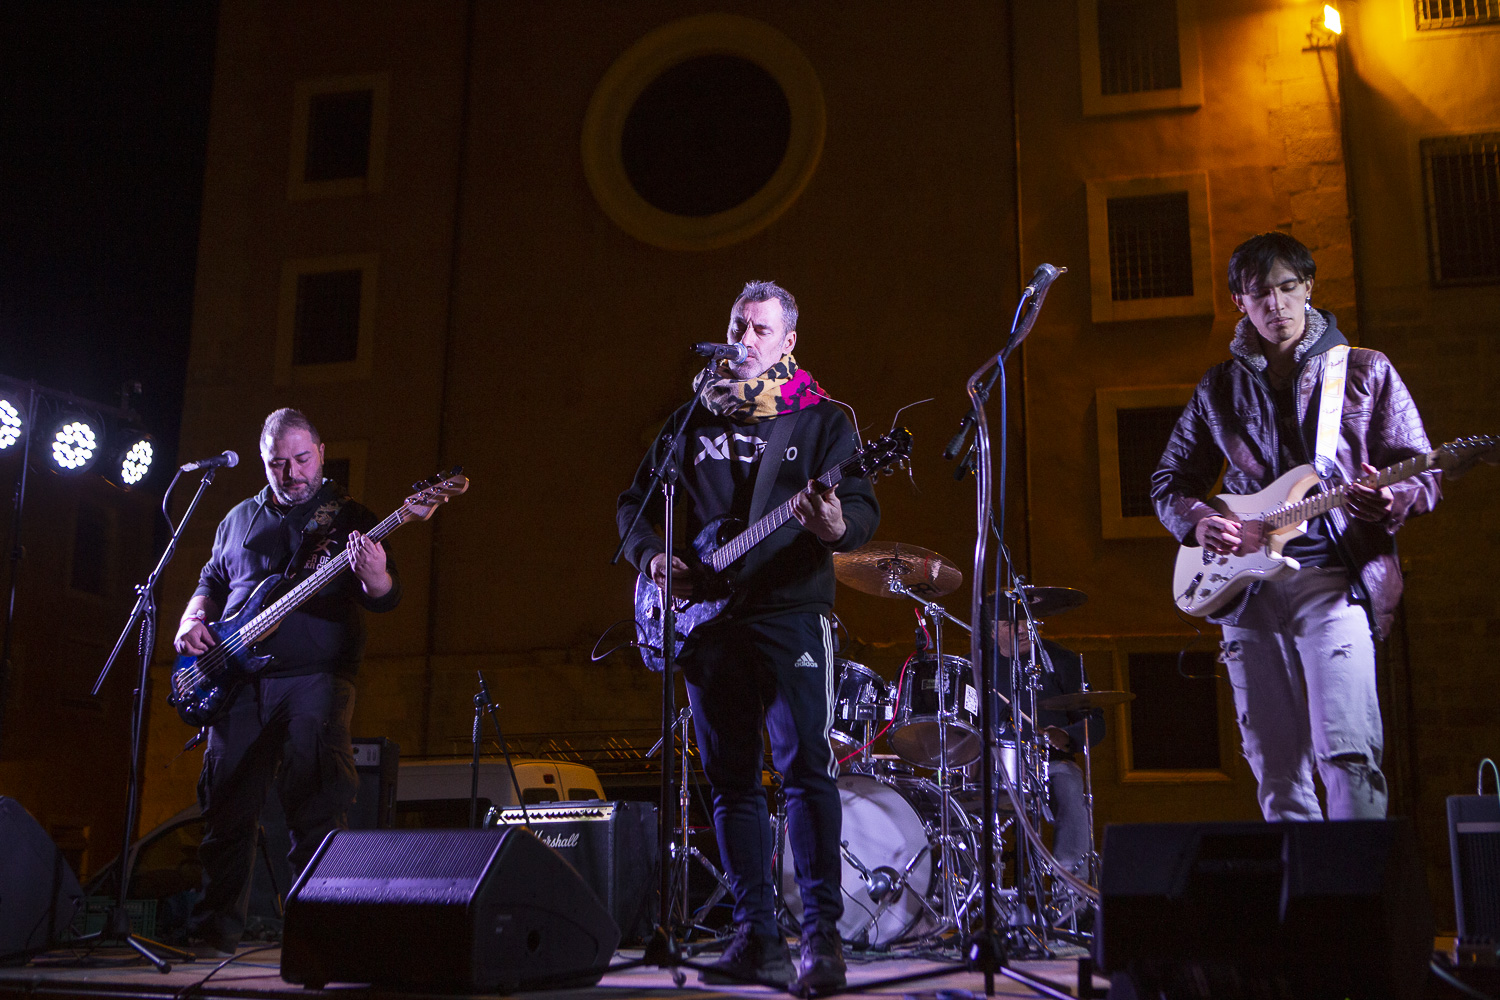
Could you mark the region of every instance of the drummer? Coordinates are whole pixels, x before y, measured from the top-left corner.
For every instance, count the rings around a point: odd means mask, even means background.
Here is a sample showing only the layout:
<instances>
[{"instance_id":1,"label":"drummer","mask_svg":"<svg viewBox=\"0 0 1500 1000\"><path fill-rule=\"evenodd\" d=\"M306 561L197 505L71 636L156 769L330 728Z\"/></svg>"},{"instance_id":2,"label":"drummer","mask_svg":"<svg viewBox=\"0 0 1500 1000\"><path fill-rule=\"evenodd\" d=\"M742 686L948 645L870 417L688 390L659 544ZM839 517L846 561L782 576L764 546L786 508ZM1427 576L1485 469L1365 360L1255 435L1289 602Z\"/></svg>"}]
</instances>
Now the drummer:
<instances>
[{"instance_id":1,"label":"drummer","mask_svg":"<svg viewBox=\"0 0 1500 1000\"><path fill-rule=\"evenodd\" d=\"M1078 877L1087 877L1087 861L1091 848L1082 770L1074 757L1083 750L1084 740L1092 748L1106 733L1102 708L1086 711L1040 710L1039 719L1048 747L1048 798L1053 820L1053 854L1058 862ZM1036 654L1041 674L1041 687L1037 694L1038 702L1056 695L1076 693L1082 689L1083 669L1080 655L1045 638ZM994 621L992 603L986 610L987 635L998 636L999 664L997 690L1004 698L1011 699L1012 675L1010 656L1019 656L1023 663L1029 662L1032 644L1024 622L1019 623L1018 640L1008 620ZM1010 718L1008 707L1001 705L1001 718Z\"/></svg>"}]
</instances>

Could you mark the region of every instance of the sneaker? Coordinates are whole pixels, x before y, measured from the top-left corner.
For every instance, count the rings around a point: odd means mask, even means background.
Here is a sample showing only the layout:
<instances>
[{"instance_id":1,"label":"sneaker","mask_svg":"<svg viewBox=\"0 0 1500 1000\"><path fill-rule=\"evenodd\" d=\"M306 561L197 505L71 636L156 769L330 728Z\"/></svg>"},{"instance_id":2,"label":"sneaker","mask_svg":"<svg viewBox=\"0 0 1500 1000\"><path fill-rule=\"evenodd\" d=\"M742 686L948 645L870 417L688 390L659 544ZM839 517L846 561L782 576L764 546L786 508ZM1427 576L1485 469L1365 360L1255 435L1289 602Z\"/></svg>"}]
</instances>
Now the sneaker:
<instances>
[{"instance_id":1,"label":"sneaker","mask_svg":"<svg viewBox=\"0 0 1500 1000\"><path fill-rule=\"evenodd\" d=\"M803 935L800 954L800 975L790 989L799 996L808 997L840 989L847 985L847 976L842 941L836 929L821 927Z\"/></svg>"},{"instance_id":2,"label":"sneaker","mask_svg":"<svg viewBox=\"0 0 1500 1000\"><path fill-rule=\"evenodd\" d=\"M756 933L750 924L744 923L737 926L734 938L719 960L699 973L700 983L711 985L745 985L751 982L758 982L784 988L790 984L794 975L790 952L784 939L779 936L765 936Z\"/></svg>"}]
</instances>

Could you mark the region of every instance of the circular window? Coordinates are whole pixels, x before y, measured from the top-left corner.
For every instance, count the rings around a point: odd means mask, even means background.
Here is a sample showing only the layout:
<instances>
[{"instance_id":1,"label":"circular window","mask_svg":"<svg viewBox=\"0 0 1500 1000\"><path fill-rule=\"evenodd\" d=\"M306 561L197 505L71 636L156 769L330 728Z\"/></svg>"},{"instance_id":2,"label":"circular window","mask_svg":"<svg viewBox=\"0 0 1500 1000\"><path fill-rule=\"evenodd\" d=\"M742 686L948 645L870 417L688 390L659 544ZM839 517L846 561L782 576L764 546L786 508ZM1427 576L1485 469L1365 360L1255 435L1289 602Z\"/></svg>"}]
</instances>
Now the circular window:
<instances>
[{"instance_id":1,"label":"circular window","mask_svg":"<svg viewBox=\"0 0 1500 1000\"><path fill-rule=\"evenodd\" d=\"M668 249L699 250L726 246L759 232L782 214L805 188L820 155L826 126L822 92L809 61L787 38L763 23L733 15L713 14L682 19L655 30L622 55L604 76L592 99L583 125L582 154L586 177L600 206L622 229L645 242Z\"/></svg>"}]
</instances>

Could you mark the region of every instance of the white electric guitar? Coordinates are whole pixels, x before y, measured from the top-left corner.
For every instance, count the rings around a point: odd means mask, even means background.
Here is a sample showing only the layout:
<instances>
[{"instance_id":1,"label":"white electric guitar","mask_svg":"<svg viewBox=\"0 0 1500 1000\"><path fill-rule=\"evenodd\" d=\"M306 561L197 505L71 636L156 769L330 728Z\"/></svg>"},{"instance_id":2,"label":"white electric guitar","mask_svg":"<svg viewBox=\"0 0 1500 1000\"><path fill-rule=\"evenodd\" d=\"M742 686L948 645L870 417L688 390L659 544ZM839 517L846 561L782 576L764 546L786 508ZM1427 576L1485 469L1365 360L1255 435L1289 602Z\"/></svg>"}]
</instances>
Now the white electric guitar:
<instances>
[{"instance_id":1,"label":"white electric guitar","mask_svg":"<svg viewBox=\"0 0 1500 1000\"><path fill-rule=\"evenodd\" d=\"M1301 568L1296 560L1281 554L1286 543L1304 534L1309 519L1349 503L1349 486L1339 486L1307 496L1319 480L1312 465L1302 465L1284 474L1260 492L1247 495L1220 494L1207 502L1224 514L1240 523L1262 522L1265 541L1261 547L1245 555L1216 555L1200 545L1181 545L1177 556L1173 584L1174 602L1187 614L1202 616L1218 611L1254 582L1276 578ZM1480 459L1493 463L1500 439L1493 436L1477 436L1459 439L1386 468L1356 481L1361 485L1377 490L1437 467L1455 479Z\"/></svg>"}]
</instances>

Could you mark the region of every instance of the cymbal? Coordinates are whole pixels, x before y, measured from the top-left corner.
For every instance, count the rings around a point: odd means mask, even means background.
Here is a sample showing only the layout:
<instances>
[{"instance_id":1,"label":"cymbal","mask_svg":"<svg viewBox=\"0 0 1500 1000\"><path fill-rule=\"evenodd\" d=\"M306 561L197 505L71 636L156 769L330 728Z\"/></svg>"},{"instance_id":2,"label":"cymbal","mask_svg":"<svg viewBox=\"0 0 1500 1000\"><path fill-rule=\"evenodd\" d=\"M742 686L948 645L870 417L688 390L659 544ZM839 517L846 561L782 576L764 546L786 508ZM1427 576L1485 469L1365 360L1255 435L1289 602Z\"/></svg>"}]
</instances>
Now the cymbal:
<instances>
[{"instance_id":1,"label":"cymbal","mask_svg":"<svg viewBox=\"0 0 1500 1000\"><path fill-rule=\"evenodd\" d=\"M1061 587L1025 586L1017 589L1024 595L1032 616L1043 618L1079 607L1088 601L1088 597L1083 591Z\"/></svg>"},{"instance_id":2,"label":"cymbal","mask_svg":"<svg viewBox=\"0 0 1500 1000\"><path fill-rule=\"evenodd\" d=\"M1127 703L1137 697L1132 692L1101 690L1069 693L1054 696L1041 700L1038 704L1043 710L1068 711L1085 711Z\"/></svg>"},{"instance_id":3,"label":"cymbal","mask_svg":"<svg viewBox=\"0 0 1500 1000\"><path fill-rule=\"evenodd\" d=\"M873 541L852 552L833 554L836 578L842 583L862 592L882 597L899 597L889 589L893 577L919 598L930 599L945 595L957 589L963 583L963 574L952 562L936 552L904 543Z\"/></svg>"}]
</instances>

